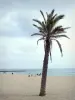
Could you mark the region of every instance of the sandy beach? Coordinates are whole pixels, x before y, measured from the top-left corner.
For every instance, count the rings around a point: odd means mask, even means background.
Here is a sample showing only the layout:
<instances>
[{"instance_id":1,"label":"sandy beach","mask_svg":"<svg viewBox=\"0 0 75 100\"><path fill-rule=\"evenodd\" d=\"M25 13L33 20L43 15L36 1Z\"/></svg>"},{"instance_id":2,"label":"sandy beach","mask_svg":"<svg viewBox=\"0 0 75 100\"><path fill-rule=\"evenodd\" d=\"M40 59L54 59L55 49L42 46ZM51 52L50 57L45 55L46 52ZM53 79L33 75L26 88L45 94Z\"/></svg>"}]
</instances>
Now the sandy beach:
<instances>
[{"instance_id":1,"label":"sandy beach","mask_svg":"<svg viewBox=\"0 0 75 100\"><path fill-rule=\"evenodd\" d=\"M47 78L47 95L44 97L39 97L38 94L39 96L40 86L41 78L40 76L36 76L35 78L35 76L29 77L25 75L21 75L13 74L15 75L7 74L0 74L0 100L75 100L75 77L73 76L52 76Z\"/></svg>"}]
</instances>

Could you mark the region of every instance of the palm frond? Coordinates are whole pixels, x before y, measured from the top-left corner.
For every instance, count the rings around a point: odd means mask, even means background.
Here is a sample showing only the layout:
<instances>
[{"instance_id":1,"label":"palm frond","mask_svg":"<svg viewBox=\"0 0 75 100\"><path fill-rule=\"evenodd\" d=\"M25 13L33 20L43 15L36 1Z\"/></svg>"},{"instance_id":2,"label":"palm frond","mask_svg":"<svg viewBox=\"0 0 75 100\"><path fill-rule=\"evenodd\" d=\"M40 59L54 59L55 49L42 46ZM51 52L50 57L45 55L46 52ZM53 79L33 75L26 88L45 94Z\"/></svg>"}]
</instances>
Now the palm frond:
<instances>
[{"instance_id":1,"label":"palm frond","mask_svg":"<svg viewBox=\"0 0 75 100\"><path fill-rule=\"evenodd\" d=\"M62 28L61 24L60 26L56 26L53 30L53 33L57 31Z\"/></svg>"},{"instance_id":2,"label":"palm frond","mask_svg":"<svg viewBox=\"0 0 75 100\"><path fill-rule=\"evenodd\" d=\"M43 17L45 23L46 25L46 20L44 15L42 11L40 9L40 12Z\"/></svg>"},{"instance_id":3,"label":"palm frond","mask_svg":"<svg viewBox=\"0 0 75 100\"><path fill-rule=\"evenodd\" d=\"M52 63L52 53L51 55L52 47L52 41L50 39L50 59Z\"/></svg>"},{"instance_id":4,"label":"palm frond","mask_svg":"<svg viewBox=\"0 0 75 100\"><path fill-rule=\"evenodd\" d=\"M37 29L42 30L42 28L34 24L32 25L35 26Z\"/></svg>"},{"instance_id":5,"label":"palm frond","mask_svg":"<svg viewBox=\"0 0 75 100\"><path fill-rule=\"evenodd\" d=\"M67 35L55 35L57 36L54 35L50 37L55 38L59 38L64 37L70 39Z\"/></svg>"},{"instance_id":6,"label":"palm frond","mask_svg":"<svg viewBox=\"0 0 75 100\"><path fill-rule=\"evenodd\" d=\"M54 21L54 22L58 22L60 20L64 18L64 15L60 15L56 17Z\"/></svg>"},{"instance_id":7,"label":"palm frond","mask_svg":"<svg viewBox=\"0 0 75 100\"><path fill-rule=\"evenodd\" d=\"M35 33L30 36L38 35L43 36L45 35L39 33Z\"/></svg>"},{"instance_id":8,"label":"palm frond","mask_svg":"<svg viewBox=\"0 0 75 100\"><path fill-rule=\"evenodd\" d=\"M53 34L52 32L51 35L60 35L62 33L63 34L64 33L68 33L65 31L57 31Z\"/></svg>"},{"instance_id":9,"label":"palm frond","mask_svg":"<svg viewBox=\"0 0 75 100\"><path fill-rule=\"evenodd\" d=\"M45 13L47 14L47 21L46 26L48 31L49 30L50 32L52 24L53 23L52 19L54 16L53 17L54 12L54 9L53 9L50 14Z\"/></svg>"},{"instance_id":10,"label":"palm frond","mask_svg":"<svg viewBox=\"0 0 75 100\"><path fill-rule=\"evenodd\" d=\"M42 22L36 19L33 19L33 21L34 21L41 25L42 27Z\"/></svg>"},{"instance_id":11,"label":"palm frond","mask_svg":"<svg viewBox=\"0 0 75 100\"><path fill-rule=\"evenodd\" d=\"M72 27L67 27L65 28L63 29L65 30L70 28Z\"/></svg>"},{"instance_id":12,"label":"palm frond","mask_svg":"<svg viewBox=\"0 0 75 100\"><path fill-rule=\"evenodd\" d=\"M51 20L54 20L56 18L57 14L55 14L52 18Z\"/></svg>"},{"instance_id":13,"label":"palm frond","mask_svg":"<svg viewBox=\"0 0 75 100\"><path fill-rule=\"evenodd\" d=\"M48 14L48 19L51 19L53 15L55 10L53 9L49 15Z\"/></svg>"},{"instance_id":14,"label":"palm frond","mask_svg":"<svg viewBox=\"0 0 75 100\"><path fill-rule=\"evenodd\" d=\"M48 13L46 11L47 19L48 17Z\"/></svg>"},{"instance_id":15,"label":"palm frond","mask_svg":"<svg viewBox=\"0 0 75 100\"><path fill-rule=\"evenodd\" d=\"M33 26L35 26L39 31L40 32L43 34L45 33L46 29L44 23L42 21L42 27L40 27L37 25L33 24Z\"/></svg>"},{"instance_id":16,"label":"palm frond","mask_svg":"<svg viewBox=\"0 0 75 100\"><path fill-rule=\"evenodd\" d=\"M62 57L63 55L63 53L61 45L59 41L55 39L52 39L56 41L59 47L61 54Z\"/></svg>"},{"instance_id":17,"label":"palm frond","mask_svg":"<svg viewBox=\"0 0 75 100\"><path fill-rule=\"evenodd\" d=\"M54 25L53 25L51 30L50 35L57 34L57 33L62 31L62 29L60 28L62 28L61 24L60 26L56 26L53 30Z\"/></svg>"},{"instance_id":18,"label":"palm frond","mask_svg":"<svg viewBox=\"0 0 75 100\"><path fill-rule=\"evenodd\" d=\"M37 44L38 46L38 42L41 40L44 40L44 37L41 38L37 40Z\"/></svg>"},{"instance_id":19,"label":"palm frond","mask_svg":"<svg viewBox=\"0 0 75 100\"><path fill-rule=\"evenodd\" d=\"M64 15L60 15L56 17L53 21L53 26L55 26L59 20L63 19L64 17Z\"/></svg>"},{"instance_id":20,"label":"palm frond","mask_svg":"<svg viewBox=\"0 0 75 100\"><path fill-rule=\"evenodd\" d=\"M63 26L59 26L55 27L51 32L51 35L54 34L66 33L66 31L64 30L71 28L69 27L63 28Z\"/></svg>"},{"instance_id":21,"label":"palm frond","mask_svg":"<svg viewBox=\"0 0 75 100\"><path fill-rule=\"evenodd\" d=\"M63 26L54 26L58 23L57 22L64 18L64 15L58 15L54 13L55 10L54 9L50 12L52 13L47 13L46 11L47 19L44 14L40 9L40 12L44 20L42 21L35 19L32 20L34 21L38 24L40 25L37 25L33 24L33 26L34 26L40 31L37 33L35 33L30 36L38 35L39 36L43 36L41 38L37 40L37 45L40 40L44 40L44 51L46 47L46 39L51 40L49 41L50 43L50 52L49 50L50 55L50 59L52 62L52 56L51 52L52 48L52 40L55 40L57 43L59 47L61 54L62 57L63 55L63 53L62 48L60 42L56 39L61 37L65 37L69 39L71 39L66 35L60 33L66 33L66 29L69 29L70 27L63 28Z\"/></svg>"},{"instance_id":22,"label":"palm frond","mask_svg":"<svg viewBox=\"0 0 75 100\"><path fill-rule=\"evenodd\" d=\"M48 31L46 25L45 26L44 22L42 22L42 27L45 33L49 32Z\"/></svg>"},{"instance_id":23,"label":"palm frond","mask_svg":"<svg viewBox=\"0 0 75 100\"><path fill-rule=\"evenodd\" d=\"M44 50L45 52L46 44L46 40L44 40Z\"/></svg>"}]
</instances>

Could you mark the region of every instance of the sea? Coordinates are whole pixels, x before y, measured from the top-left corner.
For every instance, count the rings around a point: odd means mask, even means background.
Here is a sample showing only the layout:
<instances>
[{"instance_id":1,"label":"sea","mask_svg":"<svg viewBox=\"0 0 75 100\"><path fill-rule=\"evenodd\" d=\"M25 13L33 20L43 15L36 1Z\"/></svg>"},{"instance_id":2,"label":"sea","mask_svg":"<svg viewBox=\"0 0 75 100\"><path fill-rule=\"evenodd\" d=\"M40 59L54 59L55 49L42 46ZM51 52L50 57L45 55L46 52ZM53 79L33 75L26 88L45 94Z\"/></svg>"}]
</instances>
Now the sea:
<instances>
[{"instance_id":1,"label":"sea","mask_svg":"<svg viewBox=\"0 0 75 100\"><path fill-rule=\"evenodd\" d=\"M19 74L32 75L36 75L42 73L42 69L0 69L0 74L10 74L8 73L13 74L11 73L15 74ZM47 76L75 76L75 68L63 68L65 69L59 68L61 69L55 68L57 69L54 68L52 69L48 69Z\"/></svg>"}]
</instances>

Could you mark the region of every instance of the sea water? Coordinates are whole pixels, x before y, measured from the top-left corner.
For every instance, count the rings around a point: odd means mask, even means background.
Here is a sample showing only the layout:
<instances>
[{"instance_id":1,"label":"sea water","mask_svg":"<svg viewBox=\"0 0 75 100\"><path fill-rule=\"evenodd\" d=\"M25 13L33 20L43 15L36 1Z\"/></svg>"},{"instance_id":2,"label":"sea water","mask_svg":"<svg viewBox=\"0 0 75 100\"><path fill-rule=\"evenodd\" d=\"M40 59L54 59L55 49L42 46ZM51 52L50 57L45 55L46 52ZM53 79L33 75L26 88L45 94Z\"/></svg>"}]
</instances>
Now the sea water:
<instances>
[{"instance_id":1,"label":"sea water","mask_svg":"<svg viewBox=\"0 0 75 100\"><path fill-rule=\"evenodd\" d=\"M75 69L68 69L64 68L66 69L48 69L47 76L75 76ZM27 70L25 71L27 72L21 72L24 74L28 74L26 75L30 74L34 75L42 73L42 69L29 69Z\"/></svg>"},{"instance_id":2,"label":"sea water","mask_svg":"<svg viewBox=\"0 0 75 100\"><path fill-rule=\"evenodd\" d=\"M56 69L52 68L54 69L48 69L47 76L75 76L75 68L68 68L60 69ZM15 70L14 71L12 70L8 70L8 72L4 72L7 73L12 73L13 72L15 74L21 74L30 75L28 74L32 75L36 75L42 73L42 69L25 69L23 70L22 68L21 72L19 69L19 71ZM4 73L3 71L1 72L0 73Z\"/></svg>"}]
</instances>

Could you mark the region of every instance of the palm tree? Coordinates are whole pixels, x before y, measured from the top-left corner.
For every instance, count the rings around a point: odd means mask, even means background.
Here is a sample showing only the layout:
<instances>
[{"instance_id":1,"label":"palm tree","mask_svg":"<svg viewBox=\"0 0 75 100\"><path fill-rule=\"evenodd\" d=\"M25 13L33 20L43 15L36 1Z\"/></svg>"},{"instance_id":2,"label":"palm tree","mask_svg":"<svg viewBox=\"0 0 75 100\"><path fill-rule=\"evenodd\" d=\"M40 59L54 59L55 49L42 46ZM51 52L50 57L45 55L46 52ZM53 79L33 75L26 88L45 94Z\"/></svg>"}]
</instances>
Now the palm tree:
<instances>
[{"instance_id":1,"label":"palm tree","mask_svg":"<svg viewBox=\"0 0 75 100\"><path fill-rule=\"evenodd\" d=\"M56 10L53 9L49 15L46 11L46 16L47 16L46 18L41 10L40 11L40 12L43 18L43 21L40 21L36 19L34 19L32 20L38 23L38 25L34 24L32 25L39 29L38 33L35 33L30 36L38 35L42 37L39 39L38 38L37 45L39 41L42 40L44 41L44 48L45 52L43 64L42 74L41 83L40 93L39 96L43 96L46 95L46 84L47 74L48 64L49 56L50 54L50 58L52 62L52 56L51 52L52 48L52 42L55 41L56 41L58 45L62 56L63 56L61 44L60 43L57 39L63 37L65 37L69 39L69 37L68 36L63 34L64 33L66 33L66 29L71 28L69 27L63 28L63 26L61 25L56 26L57 22L58 22L65 17L63 16L65 15L58 15L53 12Z\"/></svg>"}]
</instances>

